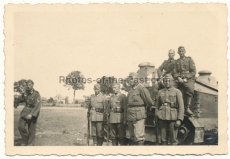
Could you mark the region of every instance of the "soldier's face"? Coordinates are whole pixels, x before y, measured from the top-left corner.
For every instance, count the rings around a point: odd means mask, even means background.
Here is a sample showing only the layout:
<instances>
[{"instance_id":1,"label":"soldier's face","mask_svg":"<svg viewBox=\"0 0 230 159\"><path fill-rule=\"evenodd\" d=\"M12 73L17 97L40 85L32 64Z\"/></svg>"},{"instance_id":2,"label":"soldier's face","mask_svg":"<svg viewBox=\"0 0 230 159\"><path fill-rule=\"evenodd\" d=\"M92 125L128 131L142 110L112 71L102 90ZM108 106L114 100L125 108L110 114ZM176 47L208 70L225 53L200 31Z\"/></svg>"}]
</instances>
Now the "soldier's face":
<instances>
[{"instance_id":1,"label":"soldier's face","mask_svg":"<svg viewBox=\"0 0 230 159\"><path fill-rule=\"evenodd\" d=\"M138 78L133 78L129 80L129 85L132 87L136 86L138 82Z\"/></svg>"},{"instance_id":2,"label":"soldier's face","mask_svg":"<svg viewBox=\"0 0 230 159\"><path fill-rule=\"evenodd\" d=\"M119 93L120 91L120 87L118 85L114 85L116 86L113 86L113 90L115 94Z\"/></svg>"},{"instance_id":3,"label":"soldier's face","mask_svg":"<svg viewBox=\"0 0 230 159\"><path fill-rule=\"evenodd\" d=\"M97 88L94 89L96 95L98 95L99 94L101 90Z\"/></svg>"},{"instance_id":4,"label":"soldier's face","mask_svg":"<svg viewBox=\"0 0 230 159\"><path fill-rule=\"evenodd\" d=\"M27 90L29 90L29 91L33 89L33 84L29 82L28 84L27 82Z\"/></svg>"},{"instance_id":5,"label":"soldier's face","mask_svg":"<svg viewBox=\"0 0 230 159\"><path fill-rule=\"evenodd\" d=\"M163 81L166 88L168 88L172 86L172 81L173 83L172 79L171 79L167 78L169 79L164 79Z\"/></svg>"},{"instance_id":6,"label":"soldier's face","mask_svg":"<svg viewBox=\"0 0 230 159\"><path fill-rule=\"evenodd\" d=\"M179 57L184 57L186 52L184 48L180 48L178 51L178 54L181 56Z\"/></svg>"},{"instance_id":7,"label":"soldier's face","mask_svg":"<svg viewBox=\"0 0 230 159\"><path fill-rule=\"evenodd\" d=\"M170 59L173 59L175 55L175 52L171 51L169 51L168 55Z\"/></svg>"}]
</instances>

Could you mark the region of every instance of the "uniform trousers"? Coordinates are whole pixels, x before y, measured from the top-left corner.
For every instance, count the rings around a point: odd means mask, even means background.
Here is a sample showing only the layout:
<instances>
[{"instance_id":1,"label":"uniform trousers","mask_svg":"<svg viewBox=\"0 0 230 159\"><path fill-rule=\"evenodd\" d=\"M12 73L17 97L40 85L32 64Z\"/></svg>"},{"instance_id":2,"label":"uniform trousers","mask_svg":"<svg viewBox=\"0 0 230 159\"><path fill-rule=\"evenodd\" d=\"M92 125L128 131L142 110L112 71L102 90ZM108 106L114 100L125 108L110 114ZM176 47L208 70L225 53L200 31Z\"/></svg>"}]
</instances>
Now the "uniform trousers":
<instances>
[{"instance_id":1,"label":"uniform trousers","mask_svg":"<svg viewBox=\"0 0 230 159\"><path fill-rule=\"evenodd\" d=\"M128 127L131 138L132 139L137 142L142 141L146 140L145 139L144 137L145 129L145 119L139 119L141 120L133 121L128 121Z\"/></svg>"},{"instance_id":2,"label":"uniform trousers","mask_svg":"<svg viewBox=\"0 0 230 159\"><path fill-rule=\"evenodd\" d=\"M191 97L193 97L194 91L194 87L195 81L192 79L188 80L188 81L184 83L174 82L174 87L178 89L183 93L181 94Z\"/></svg>"},{"instance_id":3,"label":"uniform trousers","mask_svg":"<svg viewBox=\"0 0 230 159\"><path fill-rule=\"evenodd\" d=\"M159 124L161 133L161 139L164 145L164 143L167 143L167 141L172 144L177 142L177 136L178 128L175 127L175 122L177 121L173 120L171 121L169 120L159 120ZM168 139L167 131L169 127L169 142Z\"/></svg>"},{"instance_id":4,"label":"uniform trousers","mask_svg":"<svg viewBox=\"0 0 230 159\"><path fill-rule=\"evenodd\" d=\"M110 131L111 139L125 139L126 133L125 125L122 123L110 123Z\"/></svg>"},{"instance_id":5,"label":"uniform trousers","mask_svg":"<svg viewBox=\"0 0 230 159\"><path fill-rule=\"evenodd\" d=\"M91 121L91 136L94 137L103 137L104 134L103 121Z\"/></svg>"},{"instance_id":6,"label":"uniform trousers","mask_svg":"<svg viewBox=\"0 0 230 159\"><path fill-rule=\"evenodd\" d=\"M29 120L24 118L25 117L20 117L19 122L18 128L23 140L25 140L27 142L27 146L34 146L35 142L36 124L37 126L37 117L33 117ZM28 131L27 129L28 126Z\"/></svg>"}]
</instances>

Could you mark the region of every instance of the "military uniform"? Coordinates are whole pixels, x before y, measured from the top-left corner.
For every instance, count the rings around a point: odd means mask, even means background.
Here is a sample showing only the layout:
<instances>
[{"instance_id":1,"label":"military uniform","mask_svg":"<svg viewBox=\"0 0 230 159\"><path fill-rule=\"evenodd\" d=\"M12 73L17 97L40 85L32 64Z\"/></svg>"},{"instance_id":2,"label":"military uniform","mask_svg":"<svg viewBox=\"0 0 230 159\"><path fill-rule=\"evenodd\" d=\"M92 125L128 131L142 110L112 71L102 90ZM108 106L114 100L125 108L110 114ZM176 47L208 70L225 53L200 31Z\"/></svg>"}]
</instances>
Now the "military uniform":
<instances>
[{"instance_id":1,"label":"military uniform","mask_svg":"<svg viewBox=\"0 0 230 159\"><path fill-rule=\"evenodd\" d=\"M33 146L35 142L35 137L36 129L37 119L39 116L39 114L41 106L41 98L39 92L33 89L25 94L21 94L23 95L17 99L16 98L17 104L16 104L18 107L19 103L25 102L25 106L21 112L20 115L19 124L18 128L20 133L22 137L27 143L28 146ZM31 119L26 119L26 118L29 114L33 115ZM26 130L26 126L28 126L28 129L29 131Z\"/></svg>"},{"instance_id":2,"label":"military uniform","mask_svg":"<svg viewBox=\"0 0 230 159\"><path fill-rule=\"evenodd\" d=\"M147 105L150 106L152 105L152 100L150 96L149 92L146 88L139 84L138 85L131 89L128 95L128 101L127 118L129 131L131 138L132 139L136 142L137 142L141 145L142 145L144 140L145 140L144 136L145 130L145 119L147 115L146 114L146 107Z\"/></svg>"},{"instance_id":3,"label":"military uniform","mask_svg":"<svg viewBox=\"0 0 230 159\"><path fill-rule=\"evenodd\" d=\"M174 68L175 64L175 60L173 59L167 59L169 60L165 60L160 67L159 67L157 71L158 77L161 77L163 73L164 70L165 72L165 74L169 74L172 75L173 73Z\"/></svg>"},{"instance_id":4,"label":"military uniform","mask_svg":"<svg viewBox=\"0 0 230 159\"><path fill-rule=\"evenodd\" d=\"M169 60L165 60L162 64L157 70L158 77L162 77L163 75L163 71L165 71L164 75L165 73L165 75L168 74L173 76L173 73L175 64L175 60L173 59L167 59ZM159 90L164 88L164 84L161 82L158 83L158 88Z\"/></svg>"},{"instance_id":5,"label":"military uniform","mask_svg":"<svg viewBox=\"0 0 230 159\"><path fill-rule=\"evenodd\" d=\"M88 112L90 112L91 130L91 136L93 137L93 141L95 145L97 145L102 146L104 137L103 122L107 121L106 120L106 116L105 112L107 108L108 104L108 101L107 101L105 96L102 95L102 93L97 94L99 95L91 95L89 103Z\"/></svg>"},{"instance_id":6,"label":"military uniform","mask_svg":"<svg viewBox=\"0 0 230 159\"><path fill-rule=\"evenodd\" d=\"M109 103L109 108L110 116L109 120L110 124L110 132L113 146L114 145L118 145L118 137L120 145L124 145L126 133L125 125L126 121L127 107L127 99L125 95L121 93L119 93L111 96Z\"/></svg>"},{"instance_id":7,"label":"military uniform","mask_svg":"<svg viewBox=\"0 0 230 159\"><path fill-rule=\"evenodd\" d=\"M196 68L195 64L192 58L190 57L183 57L185 58L180 58L176 60L176 63L173 74L174 78L178 79L178 77L181 77L183 79L187 79L187 82L181 83L180 83L177 81L176 81L174 86L179 89L180 89L183 94L186 98L186 101L187 109L189 109L191 102L191 100L194 94L194 86L195 82Z\"/></svg>"},{"instance_id":8,"label":"military uniform","mask_svg":"<svg viewBox=\"0 0 230 159\"><path fill-rule=\"evenodd\" d=\"M177 144L177 132L178 128L175 127L175 124L176 120L180 120L183 121L184 113L184 105L182 97L182 93L177 89L171 86L170 88L166 88L162 89L158 92L157 99L156 108L156 115L159 120L159 124L161 132L161 139L163 144L166 144L167 142L167 130L169 126L169 136L170 140L169 143L173 144Z\"/></svg>"}]
</instances>

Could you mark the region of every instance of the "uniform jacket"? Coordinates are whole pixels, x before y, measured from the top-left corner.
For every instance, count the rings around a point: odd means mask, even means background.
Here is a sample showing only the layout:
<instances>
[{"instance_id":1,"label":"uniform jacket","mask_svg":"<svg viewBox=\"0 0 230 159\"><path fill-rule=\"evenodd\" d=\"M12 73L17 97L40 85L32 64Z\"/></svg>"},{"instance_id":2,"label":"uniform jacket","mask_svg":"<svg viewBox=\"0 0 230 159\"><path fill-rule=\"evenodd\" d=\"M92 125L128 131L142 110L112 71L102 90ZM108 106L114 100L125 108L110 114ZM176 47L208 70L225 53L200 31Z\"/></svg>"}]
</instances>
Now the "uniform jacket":
<instances>
[{"instance_id":1,"label":"uniform jacket","mask_svg":"<svg viewBox=\"0 0 230 159\"><path fill-rule=\"evenodd\" d=\"M175 78L182 77L182 78L184 77L188 79L194 78L196 74L196 67L194 62L192 58L190 57L186 57L183 59L180 58L176 60L176 62L173 73L173 77Z\"/></svg>"},{"instance_id":2,"label":"uniform jacket","mask_svg":"<svg viewBox=\"0 0 230 159\"><path fill-rule=\"evenodd\" d=\"M108 105L108 101L105 96L101 93L97 94L99 95L91 95L89 102L89 107L88 107L90 114L90 120L93 121L106 121L106 115L105 113L107 109ZM99 108L104 109L104 112L96 112L95 108Z\"/></svg>"},{"instance_id":3,"label":"uniform jacket","mask_svg":"<svg viewBox=\"0 0 230 159\"><path fill-rule=\"evenodd\" d=\"M179 90L173 87L171 87L168 89L166 88L159 90L157 97L156 108L156 115L157 115L159 119L164 120L179 120L183 121L184 115L184 106L182 94ZM169 103L167 104L173 103L177 105L177 108L173 108L169 106L165 106L164 103Z\"/></svg>"},{"instance_id":4,"label":"uniform jacket","mask_svg":"<svg viewBox=\"0 0 230 159\"><path fill-rule=\"evenodd\" d=\"M111 96L109 103L110 119L110 123L122 123L126 120L127 108L127 98L124 94L120 93L119 92L116 96L115 94ZM124 111L121 113L115 113L112 109L116 108L120 108L119 107Z\"/></svg>"},{"instance_id":5,"label":"uniform jacket","mask_svg":"<svg viewBox=\"0 0 230 159\"><path fill-rule=\"evenodd\" d=\"M165 73L165 74L169 74L173 75L173 72L175 64L175 60L173 58L172 60L168 59L167 61L166 59L158 69L157 71L158 77L162 77L161 76L163 72L164 69Z\"/></svg>"},{"instance_id":6,"label":"uniform jacket","mask_svg":"<svg viewBox=\"0 0 230 159\"><path fill-rule=\"evenodd\" d=\"M134 121L147 118L146 117L146 108L144 108L148 105L149 106L153 105L151 104L153 103L148 90L140 84L135 87L131 89L128 95L128 102L127 119L129 121ZM137 106L138 107L133 107L133 106Z\"/></svg>"},{"instance_id":7,"label":"uniform jacket","mask_svg":"<svg viewBox=\"0 0 230 159\"><path fill-rule=\"evenodd\" d=\"M41 106L41 98L39 92L35 90L33 90L31 91L21 95L17 100L17 104L16 104L18 107L19 103L25 102L23 103L25 103L25 107L23 109L20 114L21 117L25 117L30 114L35 117L38 117L39 115L40 110Z\"/></svg>"}]
</instances>

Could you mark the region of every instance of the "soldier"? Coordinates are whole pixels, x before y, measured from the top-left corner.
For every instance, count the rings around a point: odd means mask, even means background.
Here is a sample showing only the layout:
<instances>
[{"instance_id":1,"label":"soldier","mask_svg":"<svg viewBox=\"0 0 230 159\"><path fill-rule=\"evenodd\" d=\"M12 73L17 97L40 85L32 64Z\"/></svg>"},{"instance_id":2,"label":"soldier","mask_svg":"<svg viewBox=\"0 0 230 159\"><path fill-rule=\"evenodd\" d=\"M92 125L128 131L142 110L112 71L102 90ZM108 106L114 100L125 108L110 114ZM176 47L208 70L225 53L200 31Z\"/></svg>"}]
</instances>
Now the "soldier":
<instances>
[{"instance_id":1,"label":"soldier","mask_svg":"<svg viewBox=\"0 0 230 159\"><path fill-rule=\"evenodd\" d=\"M179 90L173 87L173 79L171 75L166 75L163 81L165 85L165 88L160 90L158 93L157 97L156 110L156 116L159 120L159 124L161 132L161 137L162 143L163 145L167 145L167 138L168 140L167 132L168 126L169 128L169 137L170 141L168 141L168 145L169 144L175 145L178 144L177 139L177 132L178 128L183 120L184 114L184 105L183 101L182 94Z\"/></svg>"},{"instance_id":2,"label":"soldier","mask_svg":"<svg viewBox=\"0 0 230 159\"><path fill-rule=\"evenodd\" d=\"M194 94L194 88L196 71L196 67L194 62L192 58L190 57L186 57L185 55L186 51L184 47L182 46L181 45L178 49L178 53L180 57L180 58L176 60L176 64L175 65L173 74L175 79L177 79L177 81L175 83L175 87L181 90L181 92L185 92L182 94L185 96L186 104L186 114L191 115L193 114L191 110L190 109L191 101Z\"/></svg>"},{"instance_id":3,"label":"soldier","mask_svg":"<svg viewBox=\"0 0 230 159\"><path fill-rule=\"evenodd\" d=\"M41 98L39 92L33 89L34 83L32 80L27 80L27 89L25 93L22 93L21 97L20 97L16 99L17 103L17 104L16 108L19 104L20 103L25 102L25 106L21 112L20 115L19 124L18 128L23 140L26 142L24 143L22 143L21 146L34 146L35 142L35 135L36 131L37 119L38 119L41 106ZM26 126L28 127L28 131L27 132Z\"/></svg>"},{"instance_id":4,"label":"soldier","mask_svg":"<svg viewBox=\"0 0 230 159\"><path fill-rule=\"evenodd\" d=\"M118 144L118 137L120 145L125 145L125 141L126 131L125 127L127 123L126 123L127 105L127 99L125 95L120 92L120 85L119 83L115 83L113 86L113 89L114 93L111 97L109 103L109 110L110 114L109 122L110 122L112 145L117 146Z\"/></svg>"},{"instance_id":5,"label":"soldier","mask_svg":"<svg viewBox=\"0 0 230 159\"><path fill-rule=\"evenodd\" d=\"M172 75L174 69L175 63L174 57L175 55L175 51L171 49L168 51L168 55L169 59L164 61L160 67L158 68L157 73L159 78L163 78L166 74L168 74Z\"/></svg>"},{"instance_id":6,"label":"soldier","mask_svg":"<svg viewBox=\"0 0 230 159\"><path fill-rule=\"evenodd\" d=\"M130 77L130 86L132 87L128 94L128 102L127 117L129 132L132 140L139 145L144 145L144 140L145 140L144 136L145 130L146 107L149 106L149 108L152 104L153 103L148 90L140 84L139 85L138 79L138 75L136 74L131 76Z\"/></svg>"},{"instance_id":7,"label":"soldier","mask_svg":"<svg viewBox=\"0 0 230 159\"><path fill-rule=\"evenodd\" d=\"M175 57L175 51L171 49L168 51L168 55L169 59L164 61L161 65L157 70L158 78L159 76L158 83L158 90L163 89L164 87L164 85L162 80L165 75L168 74L172 75L173 73L174 68L175 64L174 55Z\"/></svg>"},{"instance_id":8,"label":"soldier","mask_svg":"<svg viewBox=\"0 0 230 159\"><path fill-rule=\"evenodd\" d=\"M106 102L106 97L103 96L101 92L101 88L99 84L95 84L94 87L95 94L91 95L87 114L90 118L91 124L91 135L93 139L93 142L94 146L102 146L104 138L104 135L103 124L106 120L106 116L105 112L107 108L108 102L107 100Z\"/></svg>"}]
</instances>

